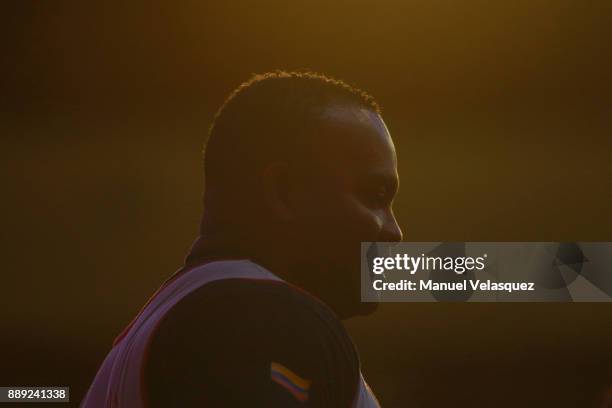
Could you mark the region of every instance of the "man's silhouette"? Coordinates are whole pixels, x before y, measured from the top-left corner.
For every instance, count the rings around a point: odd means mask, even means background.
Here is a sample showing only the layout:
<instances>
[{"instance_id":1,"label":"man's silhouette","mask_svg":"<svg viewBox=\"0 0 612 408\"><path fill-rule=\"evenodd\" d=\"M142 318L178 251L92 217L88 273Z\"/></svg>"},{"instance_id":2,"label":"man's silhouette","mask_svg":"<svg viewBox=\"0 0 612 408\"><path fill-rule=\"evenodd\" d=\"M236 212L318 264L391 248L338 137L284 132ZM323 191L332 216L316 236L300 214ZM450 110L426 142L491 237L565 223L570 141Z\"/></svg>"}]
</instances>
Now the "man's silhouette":
<instances>
[{"instance_id":1,"label":"man's silhouette","mask_svg":"<svg viewBox=\"0 0 612 408\"><path fill-rule=\"evenodd\" d=\"M377 304L360 302L360 241L400 241L402 234L391 209L398 182L394 145L375 101L369 95L344 83L318 74L278 72L255 76L232 93L215 116L205 150L205 197L200 234L187 258L186 265L162 286L127 329L119 336L84 400L84 407L110 406L127 407L255 406L260 407L374 407L379 405L360 374L358 355L340 319L371 313Z\"/></svg>"}]
</instances>

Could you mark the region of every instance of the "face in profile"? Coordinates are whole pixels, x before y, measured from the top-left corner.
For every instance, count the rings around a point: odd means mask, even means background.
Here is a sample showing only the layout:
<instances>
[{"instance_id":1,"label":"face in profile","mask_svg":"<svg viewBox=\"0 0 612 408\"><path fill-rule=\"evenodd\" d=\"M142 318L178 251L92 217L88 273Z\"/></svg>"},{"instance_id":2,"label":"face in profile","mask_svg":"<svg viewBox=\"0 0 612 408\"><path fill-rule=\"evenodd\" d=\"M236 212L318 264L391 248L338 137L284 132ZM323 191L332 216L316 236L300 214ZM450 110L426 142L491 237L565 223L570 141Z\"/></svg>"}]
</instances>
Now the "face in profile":
<instances>
[{"instance_id":1,"label":"face in profile","mask_svg":"<svg viewBox=\"0 0 612 408\"><path fill-rule=\"evenodd\" d=\"M298 205L295 227L299 232L299 240L309 268L304 286L334 309L340 317L368 314L375 310L376 303L360 303L360 242L371 241L395 242L402 239L402 233L392 212L392 203L398 188L397 158L393 141L380 115L369 109L354 107L338 106L328 108L324 113L322 126L316 142L318 161L315 168L311 168L294 201Z\"/></svg>"}]
</instances>

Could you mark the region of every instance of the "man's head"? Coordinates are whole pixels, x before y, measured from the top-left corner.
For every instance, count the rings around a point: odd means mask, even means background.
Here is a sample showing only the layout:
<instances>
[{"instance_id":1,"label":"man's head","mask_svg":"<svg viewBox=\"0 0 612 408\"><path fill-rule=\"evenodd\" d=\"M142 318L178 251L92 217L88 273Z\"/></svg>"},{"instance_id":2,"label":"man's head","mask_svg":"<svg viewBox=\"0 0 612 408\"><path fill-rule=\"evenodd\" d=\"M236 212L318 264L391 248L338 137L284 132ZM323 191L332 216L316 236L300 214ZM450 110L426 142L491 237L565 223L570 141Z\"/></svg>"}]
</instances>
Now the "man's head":
<instances>
[{"instance_id":1,"label":"man's head","mask_svg":"<svg viewBox=\"0 0 612 408\"><path fill-rule=\"evenodd\" d=\"M318 74L278 72L255 76L232 93L216 115L205 150L205 203L202 234L236 237L236 244L276 273L317 296L343 317L371 312L376 305L360 303L360 241L401 241L401 231L394 217L391 206L398 184L395 148L376 103L369 95L342 82Z\"/></svg>"}]
</instances>

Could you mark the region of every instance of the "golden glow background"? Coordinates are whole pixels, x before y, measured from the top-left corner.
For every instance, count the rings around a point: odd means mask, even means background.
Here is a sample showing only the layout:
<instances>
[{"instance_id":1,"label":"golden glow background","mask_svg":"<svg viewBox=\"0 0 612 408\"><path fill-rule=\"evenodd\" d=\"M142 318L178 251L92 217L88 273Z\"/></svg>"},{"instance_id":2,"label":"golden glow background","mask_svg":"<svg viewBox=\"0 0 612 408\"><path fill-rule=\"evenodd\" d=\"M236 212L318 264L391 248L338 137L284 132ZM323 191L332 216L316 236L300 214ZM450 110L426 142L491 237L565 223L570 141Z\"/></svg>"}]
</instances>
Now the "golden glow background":
<instances>
[{"instance_id":1,"label":"golden glow background","mask_svg":"<svg viewBox=\"0 0 612 408\"><path fill-rule=\"evenodd\" d=\"M612 163L609 156L612 148L612 3L608 1L545 1L355 0L351 1L179 2L96 2L26 1L3 4L0 124L2 139L2 254L0 378L1 385L70 385L75 401L79 400L114 338L164 278L178 268L198 228L202 187L200 150L213 113L228 92L252 73L277 69L310 69L333 75L370 91L383 106L384 116L399 150L401 185L395 209L407 241L612 240ZM347 322L363 360L363 369L384 406L539 406L586 407L610 377L612 342L612 305L602 304L384 304L376 315Z\"/></svg>"}]
</instances>

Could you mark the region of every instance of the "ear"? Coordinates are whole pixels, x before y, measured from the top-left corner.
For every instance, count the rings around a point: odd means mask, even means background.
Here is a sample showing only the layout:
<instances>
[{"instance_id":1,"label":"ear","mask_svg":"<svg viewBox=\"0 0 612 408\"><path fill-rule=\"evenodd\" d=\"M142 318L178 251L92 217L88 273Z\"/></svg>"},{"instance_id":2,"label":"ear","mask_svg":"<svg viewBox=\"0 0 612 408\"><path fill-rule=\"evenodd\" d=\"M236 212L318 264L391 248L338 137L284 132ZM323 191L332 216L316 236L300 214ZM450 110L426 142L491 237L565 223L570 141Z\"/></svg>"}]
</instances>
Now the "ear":
<instances>
[{"instance_id":1,"label":"ear","mask_svg":"<svg viewBox=\"0 0 612 408\"><path fill-rule=\"evenodd\" d=\"M291 179L291 173L288 164L277 162L267 166L262 173L262 182L264 201L267 208L274 216L283 221L290 221L294 215L294 209L291 203L290 197Z\"/></svg>"}]
</instances>

